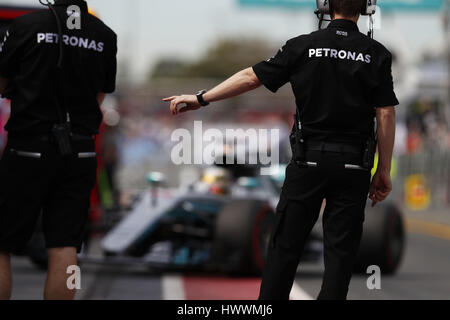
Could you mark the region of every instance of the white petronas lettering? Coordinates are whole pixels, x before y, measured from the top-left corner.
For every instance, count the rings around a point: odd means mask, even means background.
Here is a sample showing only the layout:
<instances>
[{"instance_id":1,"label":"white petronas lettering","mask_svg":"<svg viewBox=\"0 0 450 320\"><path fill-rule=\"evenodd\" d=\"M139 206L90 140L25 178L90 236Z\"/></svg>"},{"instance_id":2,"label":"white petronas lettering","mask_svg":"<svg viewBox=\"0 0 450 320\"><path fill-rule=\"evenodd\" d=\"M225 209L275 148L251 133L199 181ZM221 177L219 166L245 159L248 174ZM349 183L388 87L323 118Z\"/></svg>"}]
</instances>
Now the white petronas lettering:
<instances>
[{"instance_id":1,"label":"white petronas lettering","mask_svg":"<svg viewBox=\"0 0 450 320\"><path fill-rule=\"evenodd\" d=\"M348 60L367 63L370 64L372 60L370 54L365 54L352 51L332 49L333 48L310 48L309 51L309 58L323 58L321 57L336 59L344 60Z\"/></svg>"},{"instance_id":2,"label":"white petronas lettering","mask_svg":"<svg viewBox=\"0 0 450 320\"><path fill-rule=\"evenodd\" d=\"M74 36L69 37L68 35L63 35L63 43L68 46L77 47L98 52L103 52L104 48L104 43L89 39L80 37ZM37 43L56 44L59 42L59 38L58 34L52 33L37 33Z\"/></svg>"}]
</instances>

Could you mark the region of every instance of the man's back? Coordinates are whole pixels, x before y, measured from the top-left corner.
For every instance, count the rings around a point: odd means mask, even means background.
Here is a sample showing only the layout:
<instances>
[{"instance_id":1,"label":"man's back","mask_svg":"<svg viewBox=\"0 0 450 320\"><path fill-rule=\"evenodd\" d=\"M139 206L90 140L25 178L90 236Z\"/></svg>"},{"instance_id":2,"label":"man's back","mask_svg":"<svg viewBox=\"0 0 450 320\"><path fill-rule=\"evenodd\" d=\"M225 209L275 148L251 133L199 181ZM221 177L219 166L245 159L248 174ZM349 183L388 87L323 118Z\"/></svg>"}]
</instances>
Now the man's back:
<instances>
[{"instance_id":1,"label":"man's back","mask_svg":"<svg viewBox=\"0 0 450 320\"><path fill-rule=\"evenodd\" d=\"M49 133L53 124L58 121L58 104L64 104L70 114L74 133L92 134L97 132L102 116L96 97L99 92L109 93L115 91L116 57L116 34L101 21L87 12L87 7L83 1L60 1L55 8L60 18L63 31L63 52L64 58L62 66L63 72L58 72L56 67L59 56L59 40L56 19L50 10L41 10L16 19L10 28L0 56L0 75L10 80L10 84L5 95L12 99L12 112L11 119L6 127L10 134L25 135L36 133ZM68 2L81 6L81 29L69 30L66 26L68 15L66 11Z\"/></svg>"},{"instance_id":2,"label":"man's back","mask_svg":"<svg viewBox=\"0 0 450 320\"><path fill-rule=\"evenodd\" d=\"M269 89L275 91L287 82L291 83L305 134L316 140L330 139L334 140L358 138L365 139L369 136L375 114L375 108L391 104L396 97L392 97L391 54L379 43L360 33L356 24L349 20L334 20L327 29L318 31L289 40L275 57L254 67L255 73L261 78L274 77L274 70L280 70Z\"/></svg>"}]
</instances>

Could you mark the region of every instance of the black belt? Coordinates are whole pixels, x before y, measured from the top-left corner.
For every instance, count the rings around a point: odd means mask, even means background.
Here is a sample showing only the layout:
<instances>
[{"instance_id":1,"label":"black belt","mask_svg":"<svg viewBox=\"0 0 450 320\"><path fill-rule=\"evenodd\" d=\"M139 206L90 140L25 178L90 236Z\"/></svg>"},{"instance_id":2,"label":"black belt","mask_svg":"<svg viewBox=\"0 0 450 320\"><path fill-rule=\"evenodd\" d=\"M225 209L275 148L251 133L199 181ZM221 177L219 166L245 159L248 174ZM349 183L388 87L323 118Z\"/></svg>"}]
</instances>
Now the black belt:
<instances>
[{"instance_id":1,"label":"black belt","mask_svg":"<svg viewBox=\"0 0 450 320\"><path fill-rule=\"evenodd\" d=\"M54 138L52 134L42 134L32 137L31 136L23 137L21 138L32 139L36 139L40 141L47 142L53 142L54 140ZM72 134L71 137L72 141L90 141L95 139L94 135L86 135L76 134Z\"/></svg>"},{"instance_id":2,"label":"black belt","mask_svg":"<svg viewBox=\"0 0 450 320\"><path fill-rule=\"evenodd\" d=\"M53 142L54 138L52 134L45 134L27 135L23 135L9 134L8 137L9 140L18 139L37 140L45 142ZM74 141L88 141L95 140L95 135L73 134L71 134L71 139Z\"/></svg>"},{"instance_id":3,"label":"black belt","mask_svg":"<svg viewBox=\"0 0 450 320\"><path fill-rule=\"evenodd\" d=\"M94 140L95 138L95 136L93 135L74 134L72 134L71 137L72 140L75 141L79 141Z\"/></svg>"},{"instance_id":4,"label":"black belt","mask_svg":"<svg viewBox=\"0 0 450 320\"><path fill-rule=\"evenodd\" d=\"M350 153L355 154L362 155L364 151L362 144L358 144L345 142L340 143L336 142L328 142L310 141L306 141L305 146L306 151L319 151L343 153Z\"/></svg>"},{"instance_id":5,"label":"black belt","mask_svg":"<svg viewBox=\"0 0 450 320\"><path fill-rule=\"evenodd\" d=\"M335 142L317 141L313 141L305 141L305 147L306 151L332 152L346 154L354 154L362 156L364 151L362 144L353 143L345 142ZM307 161L293 161L299 165L311 167L318 167L320 163L312 161L305 160ZM352 170L356 170L369 171L358 164L354 164L348 163L349 164L344 164L343 168Z\"/></svg>"},{"instance_id":6,"label":"black belt","mask_svg":"<svg viewBox=\"0 0 450 320\"><path fill-rule=\"evenodd\" d=\"M316 168L319 167L319 163L318 162L308 161L292 161L296 163L296 164L300 166L304 166ZM370 171L369 169L362 167L364 166L353 164L344 164L343 168L349 170L353 170Z\"/></svg>"}]
</instances>

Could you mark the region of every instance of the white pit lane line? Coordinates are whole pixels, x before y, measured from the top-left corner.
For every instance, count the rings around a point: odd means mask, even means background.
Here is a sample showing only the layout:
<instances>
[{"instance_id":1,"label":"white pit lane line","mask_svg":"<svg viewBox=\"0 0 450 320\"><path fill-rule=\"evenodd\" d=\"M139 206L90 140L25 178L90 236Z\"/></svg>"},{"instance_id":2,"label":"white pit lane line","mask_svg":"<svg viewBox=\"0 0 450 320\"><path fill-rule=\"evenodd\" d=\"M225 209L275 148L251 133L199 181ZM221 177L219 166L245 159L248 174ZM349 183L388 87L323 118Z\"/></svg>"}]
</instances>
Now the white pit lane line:
<instances>
[{"instance_id":1,"label":"white pit lane line","mask_svg":"<svg viewBox=\"0 0 450 320\"><path fill-rule=\"evenodd\" d=\"M294 281L292 289L290 293L290 299L293 300L315 300L305 291Z\"/></svg>"},{"instance_id":2,"label":"white pit lane line","mask_svg":"<svg viewBox=\"0 0 450 320\"><path fill-rule=\"evenodd\" d=\"M162 277L162 296L163 300L184 300L186 299L185 295L185 291L183 283L183 279L182 276L176 275L166 275Z\"/></svg>"},{"instance_id":3,"label":"white pit lane line","mask_svg":"<svg viewBox=\"0 0 450 320\"><path fill-rule=\"evenodd\" d=\"M183 282L183 277L179 275L165 275L162 279L162 298L165 300L186 300L185 294L185 290ZM290 293L290 300L315 300L294 281L292 289Z\"/></svg>"}]
</instances>

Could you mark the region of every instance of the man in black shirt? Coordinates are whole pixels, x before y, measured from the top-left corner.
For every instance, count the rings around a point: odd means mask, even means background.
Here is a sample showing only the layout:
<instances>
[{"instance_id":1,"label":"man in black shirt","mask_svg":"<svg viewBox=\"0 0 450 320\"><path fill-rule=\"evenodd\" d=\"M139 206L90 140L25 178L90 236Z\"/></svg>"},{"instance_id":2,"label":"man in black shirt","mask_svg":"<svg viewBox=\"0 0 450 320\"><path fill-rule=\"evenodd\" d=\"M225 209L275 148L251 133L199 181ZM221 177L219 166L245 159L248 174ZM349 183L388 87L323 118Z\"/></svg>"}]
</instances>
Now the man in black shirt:
<instances>
[{"instance_id":1,"label":"man in black shirt","mask_svg":"<svg viewBox=\"0 0 450 320\"><path fill-rule=\"evenodd\" d=\"M365 206L369 190L374 144L374 118L376 117L380 160L377 172L372 181L369 196L375 204L386 199L391 191L390 169L395 133L395 106L398 102L394 92L391 70L392 57L389 51L379 43L359 32L357 22L361 13L368 14L370 0L332 0L332 21L326 29L292 39L272 58L240 72L208 92L203 91L196 95L173 96L164 100L171 102L171 112L175 114L198 109L212 102L236 96L263 85L274 92L290 81L296 99L297 115L292 136L294 156L287 169L285 181L277 208L277 216L264 269L259 299L288 299L302 252L307 239L318 218L323 201L327 200L323 217L325 273L319 299L346 299L352 269L361 238Z\"/></svg>"},{"instance_id":2,"label":"man in black shirt","mask_svg":"<svg viewBox=\"0 0 450 320\"><path fill-rule=\"evenodd\" d=\"M115 91L117 41L115 33L98 19L88 13L87 3L82 0L56 0L51 10L39 10L16 19L9 28L6 36L0 44L0 91L4 97L11 99L11 116L6 126L8 141L0 166L0 298L8 299L11 294L10 254L23 249L35 229L35 225L41 211L43 215L43 227L49 255L49 270L44 295L45 299L73 299L75 291L67 288L67 267L77 263L76 255L80 250L89 208L90 194L96 179L96 158L94 137L98 132L102 119L100 107L105 95ZM67 21L70 17L79 19L80 26L69 29ZM67 8L73 5L79 10L71 11Z\"/></svg>"}]
</instances>

